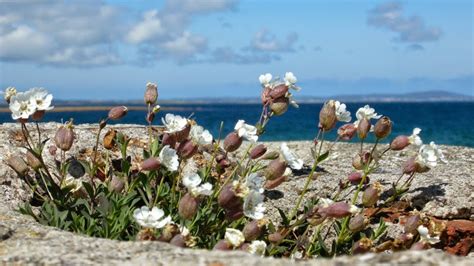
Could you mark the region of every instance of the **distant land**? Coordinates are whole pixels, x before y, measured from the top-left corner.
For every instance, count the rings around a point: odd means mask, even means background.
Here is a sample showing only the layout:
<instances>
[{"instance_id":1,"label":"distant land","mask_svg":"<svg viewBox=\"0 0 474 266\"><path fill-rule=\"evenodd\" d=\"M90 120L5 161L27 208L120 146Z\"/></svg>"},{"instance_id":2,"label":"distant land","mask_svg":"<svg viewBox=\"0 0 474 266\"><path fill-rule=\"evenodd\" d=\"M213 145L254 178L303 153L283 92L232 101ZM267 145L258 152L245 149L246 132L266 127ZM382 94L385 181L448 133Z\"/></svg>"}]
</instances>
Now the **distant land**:
<instances>
[{"instance_id":1,"label":"distant land","mask_svg":"<svg viewBox=\"0 0 474 266\"><path fill-rule=\"evenodd\" d=\"M340 101L349 103L354 102L372 103L377 102L474 102L474 96L455 93L444 91L426 91L422 92L418 92L399 94L387 94L335 95L331 97L301 96L295 95L295 98L298 103L321 103L329 99L335 99ZM119 104L125 104L133 110L142 110L146 109L143 105L143 100L114 101L106 100L67 100L55 99L53 104L57 107L55 111L80 111L103 110L107 110L108 107ZM178 99L170 99L160 100L160 105L176 105L199 104L223 104L227 103L248 104L253 104L260 103L259 97L254 97L250 98L200 98ZM9 112L8 108L6 103L0 103L0 112Z\"/></svg>"}]
</instances>

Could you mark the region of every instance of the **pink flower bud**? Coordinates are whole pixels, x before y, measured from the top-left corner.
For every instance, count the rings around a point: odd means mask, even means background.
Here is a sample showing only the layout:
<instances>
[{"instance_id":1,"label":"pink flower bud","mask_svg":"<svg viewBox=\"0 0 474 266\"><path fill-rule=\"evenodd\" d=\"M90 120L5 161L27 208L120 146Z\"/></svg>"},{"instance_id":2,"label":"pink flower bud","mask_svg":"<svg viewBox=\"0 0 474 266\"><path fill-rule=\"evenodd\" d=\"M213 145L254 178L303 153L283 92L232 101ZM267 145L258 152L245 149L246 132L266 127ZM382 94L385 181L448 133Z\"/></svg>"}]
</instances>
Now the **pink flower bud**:
<instances>
[{"instance_id":1,"label":"pink flower bud","mask_svg":"<svg viewBox=\"0 0 474 266\"><path fill-rule=\"evenodd\" d=\"M152 83L147 83L146 88L146 90L144 96L144 100L145 104L150 105L155 104L157 100L158 96L157 85Z\"/></svg>"},{"instance_id":2,"label":"pink flower bud","mask_svg":"<svg viewBox=\"0 0 474 266\"><path fill-rule=\"evenodd\" d=\"M40 121L43 117L45 113L45 110L40 110L36 111L32 116L32 119L35 121Z\"/></svg>"},{"instance_id":3,"label":"pink flower bud","mask_svg":"<svg viewBox=\"0 0 474 266\"><path fill-rule=\"evenodd\" d=\"M265 189L273 189L277 187L283 183L283 182L287 181L287 176L281 176L272 180L266 180L265 185Z\"/></svg>"},{"instance_id":4,"label":"pink flower bud","mask_svg":"<svg viewBox=\"0 0 474 266\"><path fill-rule=\"evenodd\" d=\"M236 132L232 132L228 134L224 141L224 149L228 152L233 152L237 150L241 145L243 141L243 138L239 136Z\"/></svg>"},{"instance_id":5,"label":"pink flower bud","mask_svg":"<svg viewBox=\"0 0 474 266\"><path fill-rule=\"evenodd\" d=\"M7 165L11 167L19 176L24 176L28 171L28 166L22 158L18 156L10 156L6 161Z\"/></svg>"},{"instance_id":6,"label":"pink flower bud","mask_svg":"<svg viewBox=\"0 0 474 266\"><path fill-rule=\"evenodd\" d=\"M289 88L285 84L281 84L270 90L269 96L273 99L278 99L286 96L288 92Z\"/></svg>"},{"instance_id":7,"label":"pink flower bud","mask_svg":"<svg viewBox=\"0 0 474 266\"><path fill-rule=\"evenodd\" d=\"M177 234L171 239L170 244L175 246L183 248L187 246L186 245L185 236L184 238L181 234Z\"/></svg>"},{"instance_id":8,"label":"pink flower bud","mask_svg":"<svg viewBox=\"0 0 474 266\"><path fill-rule=\"evenodd\" d=\"M354 233L359 232L365 229L368 223L368 219L366 219L364 215L360 214L357 215L350 219L349 226L350 231Z\"/></svg>"},{"instance_id":9,"label":"pink flower bud","mask_svg":"<svg viewBox=\"0 0 474 266\"><path fill-rule=\"evenodd\" d=\"M359 122L357 129L358 135L358 136L361 140L365 139L371 128L371 125L368 119L364 118Z\"/></svg>"},{"instance_id":10,"label":"pink flower bud","mask_svg":"<svg viewBox=\"0 0 474 266\"><path fill-rule=\"evenodd\" d=\"M181 217L186 220L191 220L196 214L198 210L199 202L199 200L191 195L190 193L186 193L180 200L179 203L178 212Z\"/></svg>"},{"instance_id":11,"label":"pink flower bud","mask_svg":"<svg viewBox=\"0 0 474 266\"><path fill-rule=\"evenodd\" d=\"M219 240L213 248L213 250L217 250L226 251L232 250L232 245L225 240L223 239L221 240Z\"/></svg>"},{"instance_id":12,"label":"pink flower bud","mask_svg":"<svg viewBox=\"0 0 474 266\"><path fill-rule=\"evenodd\" d=\"M118 107L114 107L109 111L108 116L108 118L112 120L118 120L122 118L127 114L128 110L128 108L124 106L116 106Z\"/></svg>"},{"instance_id":13,"label":"pink flower bud","mask_svg":"<svg viewBox=\"0 0 474 266\"><path fill-rule=\"evenodd\" d=\"M262 225L256 220L252 220L246 224L242 232L245 238L245 240L250 242L259 238L262 233Z\"/></svg>"},{"instance_id":14,"label":"pink flower bud","mask_svg":"<svg viewBox=\"0 0 474 266\"><path fill-rule=\"evenodd\" d=\"M177 143L178 142L182 142L186 140L189 136L189 134L191 129L191 125L188 123L184 129L180 131L175 133Z\"/></svg>"},{"instance_id":15,"label":"pink flower bud","mask_svg":"<svg viewBox=\"0 0 474 266\"><path fill-rule=\"evenodd\" d=\"M364 192L362 196L362 204L366 207L370 207L374 206L377 202L379 198L382 191L382 187L381 187L380 183L376 182L364 190Z\"/></svg>"},{"instance_id":16,"label":"pink flower bud","mask_svg":"<svg viewBox=\"0 0 474 266\"><path fill-rule=\"evenodd\" d=\"M42 167L42 163L41 162L34 154L29 151L27 151L26 155L27 163L32 169L37 170Z\"/></svg>"},{"instance_id":17,"label":"pink flower bud","mask_svg":"<svg viewBox=\"0 0 474 266\"><path fill-rule=\"evenodd\" d=\"M159 169L161 164L157 157L151 157L142 162L141 166L141 170L144 171L150 171L157 170Z\"/></svg>"},{"instance_id":18,"label":"pink flower bud","mask_svg":"<svg viewBox=\"0 0 474 266\"><path fill-rule=\"evenodd\" d=\"M53 145L51 145L48 147L48 151L51 156L55 156L57 151L57 147Z\"/></svg>"},{"instance_id":19,"label":"pink flower bud","mask_svg":"<svg viewBox=\"0 0 474 266\"><path fill-rule=\"evenodd\" d=\"M278 232L274 232L276 233L269 234L268 237L268 241L272 243L272 244L276 244L281 242L283 240L283 236Z\"/></svg>"},{"instance_id":20,"label":"pink flower bud","mask_svg":"<svg viewBox=\"0 0 474 266\"><path fill-rule=\"evenodd\" d=\"M109 189L118 193L122 192L123 189L125 184L124 185L124 181L119 177L115 176L113 176L109 184Z\"/></svg>"},{"instance_id":21,"label":"pink flower bud","mask_svg":"<svg viewBox=\"0 0 474 266\"><path fill-rule=\"evenodd\" d=\"M358 172L351 172L353 173L349 174L348 179L350 183L354 185L358 185L361 182L362 178L362 174Z\"/></svg>"},{"instance_id":22,"label":"pink flower bud","mask_svg":"<svg viewBox=\"0 0 474 266\"><path fill-rule=\"evenodd\" d=\"M355 211L353 206L345 202L336 202L338 203L334 203L329 206L324 208L320 208L318 211L322 216L332 218L343 218L352 215Z\"/></svg>"},{"instance_id":23,"label":"pink flower bud","mask_svg":"<svg viewBox=\"0 0 474 266\"><path fill-rule=\"evenodd\" d=\"M231 209L225 209L225 216L228 221L235 221L243 217L244 215L242 208L240 207L241 208Z\"/></svg>"},{"instance_id":24,"label":"pink flower bud","mask_svg":"<svg viewBox=\"0 0 474 266\"><path fill-rule=\"evenodd\" d=\"M374 127L374 132L375 136L379 139L382 139L386 137L391 133L392 127L392 122L389 117L385 116L384 116L377 121Z\"/></svg>"},{"instance_id":25,"label":"pink flower bud","mask_svg":"<svg viewBox=\"0 0 474 266\"><path fill-rule=\"evenodd\" d=\"M288 110L289 104L289 99L285 97L281 97L281 98L276 99L271 103L270 108L274 115L277 116L283 115Z\"/></svg>"},{"instance_id":26,"label":"pink flower bud","mask_svg":"<svg viewBox=\"0 0 474 266\"><path fill-rule=\"evenodd\" d=\"M337 132L340 139L343 140L347 141L352 139L356 133L357 132L357 128L354 124L350 123L349 124L345 124L339 128Z\"/></svg>"},{"instance_id":27,"label":"pink flower bud","mask_svg":"<svg viewBox=\"0 0 474 266\"><path fill-rule=\"evenodd\" d=\"M226 184L222 189L218 197L218 205L226 209L233 209L238 207L242 205L243 203L241 198L237 196L233 188L232 184Z\"/></svg>"},{"instance_id":28,"label":"pink flower bud","mask_svg":"<svg viewBox=\"0 0 474 266\"><path fill-rule=\"evenodd\" d=\"M164 133L162 139L162 145L164 146L169 145L171 147L175 147L176 143L176 136L174 134Z\"/></svg>"},{"instance_id":29,"label":"pink flower bud","mask_svg":"<svg viewBox=\"0 0 474 266\"><path fill-rule=\"evenodd\" d=\"M267 150L267 149L264 144L259 144L251 150L250 155L249 155L251 159L255 159L259 158L265 154Z\"/></svg>"},{"instance_id":30,"label":"pink flower bud","mask_svg":"<svg viewBox=\"0 0 474 266\"><path fill-rule=\"evenodd\" d=\"M72 147L75 137L75 135L73 131L72 122L70 122L65 126L61 126L57 131L54 138L55 143L57 147L64 151L68 151Z\"/></svg>"},{"instance_id":31,"label":"pink flower bud","mask_svg":"<svg viewBox=\"0 0 474 266\"><path fill-rule=\"evenodd\" d=\"M418 233L418 231L417 229L421 223L421 220L420 215L416 214L408 217L405 222L404 228L404 232L406 233L410 233L414 235Z\"/></svg>"},{"instance_id":32,"label":"pink flower bud","mask_svg":"<svg viewBox=\"0 0 474 266\"><path fill-rule=\"evenodd\" d=\"M286 169L287 165L287 163L279 160L280 159L276 159L270 162L265 170L265 176L267 179L268 180L272 180L282 176L284 173Z\"/></svg>"},{"instance_id":33,"label":"pink flower bud","mask_svg":"<svg viewBox=\"0 0 474 266\"><path fill-rule=\"evenodd\" d=\"M405 162L403 166L403 173L407 174L411 174L415 172L416 172L417 168L418 168L417 164L416 159L415 157L412 157Z\"/></svg>"},{"instance_id":34,"label":"pink flower bud","mask_svg":"<svg viewBox=\"0 0 474 266\"><path fill-rule=\"evenodd\" d=\"M364 238L361 239L353 244L352 249L352 253L353 255L366 253L369 252L372 247L373 243L369 238L364 237Z\"/></svg>"},{"instance_id":35,"label":"pink flower bud","mask_svg":"<svg viewBox=\"0 0 474 266\"><path fill-rule=\"evenodd\" d=\"M261 96L262 104L264 105L268 105L266 104L270 103L271 99L270 95L269 95L271 91L271 88L267 87L265 87L262 92Z\"/></svg>"},{"instance_id":36,"label":"pink flower bud","mask_svg":"<svg viewBox=\"0 0 474 266\"><path fill-rule=\"evenodd\" d=\"M410 144L408 136L403 135L399 135L401 136L397 136L395 139L394 138L390 144L390 149L396 151L402 150Z\"/></svg>"},{"instance_id":37,"label":"pink flower bud","mask_svg":"<svg viewBox=\"0 0 474 266\"><path fill-rule=\"evenodd\" d=\"M191 158L198 150L198 146L194 144L191 140L186 140L182 142L179 144L177 151L181 158L186 159Z\"/></svg>"},{"instance_id":38,"label":"pink flower bud","mask_svg":"<svg viewBox=\"0 0 474 266\"><path fill-rule=\"evenodd\" d=\"M330 131L336 125L337 119L335 108L335 102L332 100L330 100L325 103L320 112L319 117L319 123L321 127L324 131Z\"/></svg>"}]
</instances>

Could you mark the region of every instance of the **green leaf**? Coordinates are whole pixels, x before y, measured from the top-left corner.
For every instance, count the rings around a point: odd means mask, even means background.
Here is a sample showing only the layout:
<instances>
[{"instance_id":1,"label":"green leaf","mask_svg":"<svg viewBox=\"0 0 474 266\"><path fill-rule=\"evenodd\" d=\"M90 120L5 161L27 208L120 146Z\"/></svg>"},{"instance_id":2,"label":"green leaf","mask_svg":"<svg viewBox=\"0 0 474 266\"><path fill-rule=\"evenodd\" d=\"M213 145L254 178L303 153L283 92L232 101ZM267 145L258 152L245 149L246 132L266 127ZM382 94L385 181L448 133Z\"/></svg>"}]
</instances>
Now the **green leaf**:
<instances>
[{"instance_id":1,"label":"green leaf","mask_svg":"<svg viewBox=\"0 0 474 266\"><path fill-rule=\"evenodd\" d=\"M326 152L319 156L316 161L319 163L327 159L329 154L329 151L326 151Z\"/></svg>"},{"instance_id":2,"label":"green leaf","mask_svg":"<svg viewBox=\"0 0 474 266\"><path fill-rule=\"evenodd\" d=\"M277 208L278 211L282 219L282 222L284 226L288 226L290 222L283 210L282 210L279 208Z\"/></svg>"}]
</instances>

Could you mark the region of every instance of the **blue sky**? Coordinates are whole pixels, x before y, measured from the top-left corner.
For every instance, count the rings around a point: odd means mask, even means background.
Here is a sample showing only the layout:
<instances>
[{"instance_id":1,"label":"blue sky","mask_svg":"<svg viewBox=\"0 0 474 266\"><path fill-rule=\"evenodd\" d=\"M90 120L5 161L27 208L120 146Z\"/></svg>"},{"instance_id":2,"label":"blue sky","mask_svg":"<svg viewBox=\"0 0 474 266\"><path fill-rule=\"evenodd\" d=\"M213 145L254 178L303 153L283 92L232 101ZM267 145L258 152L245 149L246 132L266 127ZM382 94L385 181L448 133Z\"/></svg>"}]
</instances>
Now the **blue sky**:
<instances>
[{"instance_id":1,"label":"blue sky","mask_svg":"<svg viewBox=\"0 0 474 266\"><path fill-rule=\"evenodd\" d=\"M267 72L282 76L287 71L294 72L303 88L300 95L327 96L340 94L399 93L428 90L441 90L474 95L473 38L473 5L471 0L361 1L249 1L225 0L115 1L80 1L30 0L18 1L0 0L0 87L14 86L21 90L36 86L42 86L53 92L57 99L140 99L147 81L158 82L161 98L229 97L259 97L258 75Z\"/></svg>"}]
</instances>

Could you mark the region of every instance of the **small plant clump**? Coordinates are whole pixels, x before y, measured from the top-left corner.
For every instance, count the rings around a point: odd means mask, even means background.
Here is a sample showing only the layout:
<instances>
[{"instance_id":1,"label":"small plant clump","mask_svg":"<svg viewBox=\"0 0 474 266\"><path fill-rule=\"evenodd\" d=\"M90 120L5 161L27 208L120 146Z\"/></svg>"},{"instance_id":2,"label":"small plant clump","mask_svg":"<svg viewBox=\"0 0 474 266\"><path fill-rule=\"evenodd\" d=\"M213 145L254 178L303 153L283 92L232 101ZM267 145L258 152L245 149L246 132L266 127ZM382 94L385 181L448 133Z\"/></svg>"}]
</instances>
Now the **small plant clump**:
<instances>
[{"instance_id":1,"label":"small plant clump","mask_svg":"<svg viewBox=\"0 0 474 266\"><path fill-rule=\"evenodd\" d=\"M12 112L12 118L20 123L27 156L16 154L9 157L5 162L15 170L32 192L33 198L18 209L23 213L30 215L40 223L91 236L122 240L143 240L167 242L179 247L221 250L240 250L263 256L290 257L297 259L409 249L426 249L439 242L440 227L422 213L414 212L406 219L403 235L390 239L385 236L387 227L379 213L399 202L402 196L406 194L417 174L428 171L444 158L440 149L433 143L424 146L419 136L420 129L414 129L412 136L397 136L388 145L381 142L391 134L392 125L391 118L377 114L368 104L356 111L356 122L350 124L351 114L343 103L333 100L327 101L320 110L316 136L311 149L313 160L302 190L290 212L279 210L281 221L273 221L268 218L264 204L266 191L276 188L290 178L293 170L301 170L304 166L303 161L283 142L279 151L271 150L258 141L271 119L284 114L290 105L297 106L289 90L299 91L294 74L288 71L283 79L273 78L271 74L261 75L259 79L262 86L262 111L256 125L251 125L242 120L237 121L234 130L221 138L222 128L217 139L193 119L167 113L162 120L162 131L157 131L152 127L159 109L157 84L147 83L144 101L148 108L146 116L148 131L139 167L133 167L134 158L127 153L131 138L111 127L100 139L110 120L118 120L127 115L127 107L115 106L98 125L95 144L89 157L79 159L70 153L76 137L72 120L58 128L53 139L42 138L39 122L46 111L51 110L52 95L42 88L20 93L9 87L4 94ZM329 198L309 198L307 194L310 182L318 182L316 169L327 160L336 142L350 140L357 136L360 141L360 149L352 160L352 173L340 182L339 189ZM377 182L370 181L369 176L380 167L382 158L392 151L403 150L410 146L417 147L412 156L400 168L400 176L388 192ZM327 142L327 133L335 129L338 122L345 122L337 130L337 139L333 142ZM44 153L49 153L54 159L53 167L45 163ZM372 145L364 142L370 134L377 140ZM120 156L114 156L111 151L120 150Z\"/></svg>"}]
</instances>

